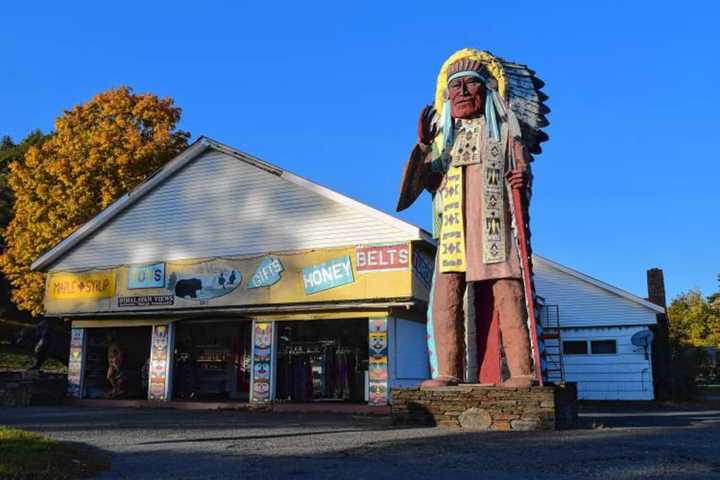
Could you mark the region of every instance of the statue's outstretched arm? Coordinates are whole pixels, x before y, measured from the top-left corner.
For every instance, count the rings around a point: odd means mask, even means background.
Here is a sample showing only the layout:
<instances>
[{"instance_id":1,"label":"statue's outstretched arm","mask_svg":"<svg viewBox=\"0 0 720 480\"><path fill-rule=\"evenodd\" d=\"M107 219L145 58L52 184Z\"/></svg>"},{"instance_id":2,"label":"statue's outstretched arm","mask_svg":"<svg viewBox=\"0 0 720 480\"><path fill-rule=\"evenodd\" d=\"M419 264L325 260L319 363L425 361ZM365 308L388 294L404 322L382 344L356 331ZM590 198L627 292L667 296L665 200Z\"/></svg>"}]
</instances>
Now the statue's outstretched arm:
<instances>
[{"instance_id":1,"label":"statue's outstretched arm","mask_svg":"<svg viewBox=\"0 0 720 480\"><path fill-rule=\"evenodd\" d=\"M443 174L431 171L432 149L431 145L437 133L436 116L435 110L432 106L426 105L419 116L417 129L418 140L412 151L404 169L400 189L400 193L397 206L397 211L401 211L409 207L417 199L425 188L433 194L440 185Z\"/></svg>"}]
</instances>

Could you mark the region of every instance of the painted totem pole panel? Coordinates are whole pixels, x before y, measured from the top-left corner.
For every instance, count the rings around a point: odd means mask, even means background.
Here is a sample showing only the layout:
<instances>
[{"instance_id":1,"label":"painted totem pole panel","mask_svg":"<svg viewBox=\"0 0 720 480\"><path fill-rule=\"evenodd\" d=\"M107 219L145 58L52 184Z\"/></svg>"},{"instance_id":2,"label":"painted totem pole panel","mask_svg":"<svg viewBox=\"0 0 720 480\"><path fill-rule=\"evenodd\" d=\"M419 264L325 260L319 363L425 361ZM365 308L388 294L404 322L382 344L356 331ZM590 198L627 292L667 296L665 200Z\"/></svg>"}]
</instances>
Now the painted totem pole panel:
<instances>
[{"instance_id":1,"label":"painted totem pole panel","mask_svg":"<svg viewBox=\"0 0 720 480\"><path fill-rule=\"evenodd\" d=\"M171 372L172 352L174 341L174 324L167 325L157 325L153 326L151 343L151 351L148 394L148 399L164 401L169 400L171 388Z\"/></svg>"},{"instance_id":2,"label":"painted totem pole panel","mask_svg":"<svg viewBox=\"0 0 720 480\"><path fill-rule=\"evenodd\" d=\"M68 368L67 383L67 395L72 397L81 398L83 389L84 366L85 352L85 346L86 338L85 329L79 328L72 328L71 333L71 337Z\"/></svg>"},{"instance_id":3,"label":"painted totem pole panel","mask_svg":"<svg viewBox=\"0 0 720 480\"><path fill-rule=\"evenodd\" d=\"M388 343L387 318L369 318L369 362L368 366L369 388L369 405L374 406L385 406L388 402Z\"/></svg>"},{"instance_id":4,"label":"painted totem pole panel","mask_svg":"<svg viewBox=\"0 0 720 480\"><path fill-rule=\"evenodd\" d=\"M251 401L258 403L265 403L272 401L272 354L274 330L273 326L273 322L263 322L255 321L253 327L253 343Z\"/></svg>"}]
</instances>

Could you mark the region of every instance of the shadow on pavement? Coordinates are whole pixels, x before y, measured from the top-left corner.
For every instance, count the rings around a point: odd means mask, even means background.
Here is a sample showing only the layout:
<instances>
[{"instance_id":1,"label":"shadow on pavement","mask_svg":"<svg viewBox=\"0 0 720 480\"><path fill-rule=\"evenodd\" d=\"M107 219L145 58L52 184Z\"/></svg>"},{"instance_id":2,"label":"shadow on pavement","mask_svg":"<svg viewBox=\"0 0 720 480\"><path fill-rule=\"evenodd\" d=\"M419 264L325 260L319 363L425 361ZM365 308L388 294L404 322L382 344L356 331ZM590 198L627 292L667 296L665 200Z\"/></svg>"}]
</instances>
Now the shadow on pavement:
<instances>
[{"instance_id":1,"label":"shadow on pavement","mask_svg":"<svg viewBox=\"0 0 720 480\"><path fill-rule=\"evenodd\" d=\"M277 445L250 438L241 443L225 446L221 453L204 451L195 446L140 452L123 453L114 457L115 471L128 476L105 476L100 478L132 478L137 480L164 478L204 479L217 478L289 478L366 479L431 478L511 480L590 479L617 480L661 479L684 480L720 480L720 459L717 454L720 431L717 427L649 430L581 430L557 432L516 432L476 433L431 429L438 434L424 437L411 431L407 438L372 441L373 434L359 446L343 448L344 440L317 452L312 442L290 441Z\"/></svg>"},{"instance_id":2,"label":"shadow on pavement","mask_svg":"<svg viewBox=\"0 0 720 480\"><path fill-rule=\"evenodd\" d=\"M375 432L385 430L389 430L391 427L384 429L356 429L320 431L314 430L306 432L275 434L240 436L218 437L212 437L190 438L141 442L136 445L154 445L180 443L214 442L248 440L262 440L282 438L301 437L307 437L321 435Z\"/></svg>"},{"instance_id":3,"label":"shadow on pavement","mask_svg":"<svg viewBox=\"0 0 720 480\"><path fill-rule=\"evenodd\" d=\"M634 411L611 409L582 412L583 424L606 427L547 432L468 432L435 428L392 428L386 420L342 415L265 414L241 412L185 412L111 409L87 411L65 408L14 409L10 423L36 431L55 432L63 439L77 438L112 452L112 470L97 478L104 479L156 480L162 478L203 479L245 478L314 478L371 480L410 478L517 480L584 479L621 480L659 479L686 480L720 480L720 410L685 410L671 409ZM0 417L9 418L10 410L0 409ZM103 425L112 425L105 432Z\"/></svg>"},{"instance_id":4,"label":"shadow on pavement","mask_svg":"<svg viewBox=\"0 0 720 480\"><path fill-rule=\"evenodd\" d=\"M74 407L32 407L19 409L15 408L0 408L0 424L17 425L46 432L80 432L88 430L89 425L93 430L112 431L139 429L150 431L177 430L190 431L247 429L302 428L307 427L333 429L356 429L360 425L377 429L390 428L390 420L386 417L357 416L345 414L329 414L313 413L299 414L294 412L282 413L236 411L205 411L191 412L176 410L134 409L119 408L97 409L86 409Z\"/></svg>"},{"instance_id":5,"label":"shadow on pavement","mask_svg":"<svg viewBox=\"0 0 720 480\"><path fill-rule=\"evenodd\" d=\"M695 410L691 411L670 409L658 409L649 411L623 411L611 410L589 411L580 414L580 427L588 428L594 425L610 428L639 428L662 427L677 427L690 426L705 422L716 423L720 428L720 410Z\"/></svg>"}]
</instances>

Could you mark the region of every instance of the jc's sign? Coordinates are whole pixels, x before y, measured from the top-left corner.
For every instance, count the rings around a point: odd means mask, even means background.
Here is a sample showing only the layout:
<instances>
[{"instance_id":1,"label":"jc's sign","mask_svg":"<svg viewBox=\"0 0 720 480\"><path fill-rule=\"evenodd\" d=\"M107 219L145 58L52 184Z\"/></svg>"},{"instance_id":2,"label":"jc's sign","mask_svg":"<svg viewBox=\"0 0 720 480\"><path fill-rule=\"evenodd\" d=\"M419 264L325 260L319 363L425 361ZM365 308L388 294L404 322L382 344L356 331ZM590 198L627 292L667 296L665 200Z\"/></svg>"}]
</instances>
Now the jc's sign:
<instances>
[{"instance_id":1,"label":"jc's sign","mask_svg":"<svg viewBox=\"0 0 720 480\"><path fill-rule=\"evenodd\" d=\"M165 263L154 264L135 266L130 266L128 270L128 289L161 288L165 286Z\"/></svg>"}]
</instances>

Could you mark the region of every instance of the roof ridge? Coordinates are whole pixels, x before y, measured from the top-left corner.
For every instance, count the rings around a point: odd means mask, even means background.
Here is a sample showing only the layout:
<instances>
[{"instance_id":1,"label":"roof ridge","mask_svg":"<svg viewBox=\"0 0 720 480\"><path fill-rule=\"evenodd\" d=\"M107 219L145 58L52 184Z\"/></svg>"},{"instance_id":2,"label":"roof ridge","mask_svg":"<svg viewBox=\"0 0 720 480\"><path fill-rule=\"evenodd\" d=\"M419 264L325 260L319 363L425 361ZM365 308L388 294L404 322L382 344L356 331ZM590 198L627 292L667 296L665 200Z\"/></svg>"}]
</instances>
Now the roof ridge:
<instances>
[{"instance_id":1,"label":"roof ridge","mask_svg":"<svg viewBox=\"0 0 720 480\"><path fill-rule=\"evenodd\" d=\"M221 150L240 159L270 171L295 184L312 191L324 197L350 207L359 209L374 216L385 223L398 227L408 232L419 232L419 238L435 244L430 233L419 227L383 211L319 183L263 160L259 158L228 146L208 137L200 137L206 139L211 147Z\"/></svg>"},{"instance_id":2,"label":"roof ridge","mask_svg":"<svg viewBox=\"0 0 720 480\"><path fill-rule=\"evenodd\" d=\"M536 254L532 254L534 258L549 265L551 267L568 274L593 285L600 288L631 301L637 303L658 313L666 313L664 308L632 293L586 274Z\"/></svg>"},{"instance_id":3,"label":"roof ridge","mask_svg":"<svg viewBox=\"0 0 720 480\"><path fill-rule=\"evenodd\" d=\"M35 271L45 269L49 267L107 224L132 205L139 201L147 194L170 178L188 164L197 159L210 148L233 157L297 185L314 192L326 198L363 212L386 224L391 225L407 234L434 244L431 235L423 229L359 201L265 161L202 135L184 150L157 170L148 175L142 182L119 198L69 235L45 252L32 263L31 270Z\"/></svg>"}]
</instances>

